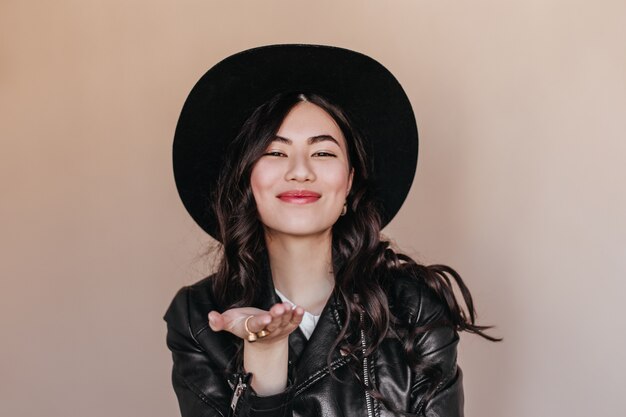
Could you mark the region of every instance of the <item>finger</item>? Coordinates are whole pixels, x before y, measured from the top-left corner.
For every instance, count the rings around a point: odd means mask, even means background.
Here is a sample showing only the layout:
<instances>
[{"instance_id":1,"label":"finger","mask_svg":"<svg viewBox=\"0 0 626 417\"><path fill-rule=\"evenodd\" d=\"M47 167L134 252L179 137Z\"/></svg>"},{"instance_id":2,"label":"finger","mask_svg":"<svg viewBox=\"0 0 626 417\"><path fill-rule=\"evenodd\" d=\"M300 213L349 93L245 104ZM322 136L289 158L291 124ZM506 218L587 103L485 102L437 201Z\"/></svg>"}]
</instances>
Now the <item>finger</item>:
<instances>
[{"instance_id":1,"label":"finger","mask_svg":"<svg viewBox=\"0 0 626 417\"><path fill-rule=\"evenodd\" d=\"M224 329L224 320L222 316L219 312L215 311L211 311L208 315L209 325L212 330L216 332L221 331Z\"/></svg>"},{"instance_id":2,"label":"finger","mask_svg":"<svg viewBox=\"0 0 626 417\"><path fill-rule=\"evenodd\" d=\"M282 303L273 305L269 312L271 319L270 323L266 324L266 329L273 333L279 326L282 320L282 316L285 311L285 309Z\"/></svg>"},{"instance_id":3,"label":"finger","mask_svg":"<svg viewBox=\"0 0 626 417\"><path fill-rule=\"evenodd\" d=\"M304 313L304 309L301 307L296 307L293 312L293 314L291 320L289 324L291 325L295 325L295 327L299 326L301 323L303 319Z\"/></svg>"},{"instance_id":4,"label":"finger","mask_svg":"<svg viewBox=\"0 0 626 417\"><path fill-rule=\"evenodd\" d=\"M294 330L300 325L303 319L304 313L304 309L301 307L294 306L291 316L290 320L285 324L285 328L290 332Z\"/></svg>"},{"instance_id":5,"label":"finger","mask_svg":"<svg viewBox=\"0 0 626 417\"><path fill-rule=\"evenodd\" d=\"M265 341L271 340L280 335L287 335L294 331L302 321L304 315L304 311L303 307L291 308L296 306L289 305L289 310L285 309L286 305L283 305L282 308L277 308L271 312L277 315L282 311L283 313L276 317L271 317L271 322L264 328L270 332L270 336Z\"/></svg>"},{"instance_id":6,"label":"finger","mask_svg":"<svg viewBox=\"0 0 626 417\"><path fill-rule=\"evenodd\" d=\"M290 319L291 313L292 305L288 303L279 303L270 308L270 313L273 319L271 323L267 327L268 330L272 332L284 327L286 322Z\"/></svg>"},{"instance_id":7,"label":"finger","mask_svg":"<svg viewBox=\"0 0 626 417\"><path fill-rule=\"evenodd\" d=\"M285 312L282 316L281 318L281 322L279 327L285 327L289 326L290 323L293 316L293 313L296 306L294 305L288 304L284 303L286 304L283 304L285 308Z\"/></svg>"}]
</instances>

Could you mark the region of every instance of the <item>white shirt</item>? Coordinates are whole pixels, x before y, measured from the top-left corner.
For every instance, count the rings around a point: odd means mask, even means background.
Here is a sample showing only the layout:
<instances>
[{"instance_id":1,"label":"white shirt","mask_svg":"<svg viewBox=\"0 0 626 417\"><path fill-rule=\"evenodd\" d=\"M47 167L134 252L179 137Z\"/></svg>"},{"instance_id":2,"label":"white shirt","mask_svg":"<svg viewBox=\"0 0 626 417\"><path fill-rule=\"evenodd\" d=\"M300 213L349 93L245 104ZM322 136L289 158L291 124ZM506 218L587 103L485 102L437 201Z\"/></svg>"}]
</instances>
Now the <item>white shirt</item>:
<instances>
[{"instance_id":1,"label":"white shirt","mask_svg":"<svg viewBox=\"0 0 626 417\"><path fill-rule=\"evenodd\" d=\"M306 311L305 310L302 321L299 327L302 331L307 339L309 339L314 330L321 315L314 315ZM282 302L286 302L294 306L296 305L292 302L283 294L277 289L275 289L277 295L281 298Z\"/></svg>"}]
</instances>

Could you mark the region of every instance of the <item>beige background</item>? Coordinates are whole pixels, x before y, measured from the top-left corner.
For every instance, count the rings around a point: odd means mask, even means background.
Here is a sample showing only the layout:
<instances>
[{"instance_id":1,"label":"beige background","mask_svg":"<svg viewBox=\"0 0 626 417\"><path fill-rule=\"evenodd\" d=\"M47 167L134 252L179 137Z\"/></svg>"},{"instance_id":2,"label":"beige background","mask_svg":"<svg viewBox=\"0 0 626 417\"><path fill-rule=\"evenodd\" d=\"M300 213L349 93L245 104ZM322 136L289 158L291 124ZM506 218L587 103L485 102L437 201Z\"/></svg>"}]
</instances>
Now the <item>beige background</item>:
<instances>
[{"instance_id":1,"label":"beige background","mask_svg":"<svg viewBox=\"0 0 626 417\"><path fill-rule=\"evenodd\" d=\"M416 111L421 137L419 169L408 202L386 231L404 250L425 262L444 262L458 268L474 292L481 322L495 324L506 342L494 345L472 335L463 335L459 361L465 372L467 416L623 416L626 339L623 317L626 270L626 3L622 1L545 0L285 1L46 1L1 0L0 5L0 113L1 161L0 416L176 416L179 409L169 382L170 362L162 316L175 290L202 277L208 262L201 257L208 241L184 211L175 191L170 164L172 134L186 94L206 69L233 52L263 44L296 42L330 44L362 51L384 63L404 85Z\"/></svg>"}]
</instances>

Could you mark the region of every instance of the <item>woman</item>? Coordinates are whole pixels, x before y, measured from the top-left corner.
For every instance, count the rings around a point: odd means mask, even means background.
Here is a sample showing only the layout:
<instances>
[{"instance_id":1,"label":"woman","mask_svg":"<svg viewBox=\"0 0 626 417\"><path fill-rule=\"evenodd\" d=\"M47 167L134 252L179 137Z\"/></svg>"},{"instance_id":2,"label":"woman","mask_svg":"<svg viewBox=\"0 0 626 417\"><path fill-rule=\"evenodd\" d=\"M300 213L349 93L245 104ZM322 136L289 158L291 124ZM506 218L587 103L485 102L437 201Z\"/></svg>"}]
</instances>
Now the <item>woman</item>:
<instances>
[{"instance_id":1,"label":"woman","mask_svg":"<svg viewBox=\"0 0 626 417\"><path fill-rule=\"evenodd\" d=\"M210 416L382 416L401 415L462 416L463 412L462 374L456 363L457 331L466 330L491 340L474 321L472 297L458 275L447 266L420 266L407 256L395 252L380 236L380 230L395 215L407 194L415 168L417 153L417 132L410 104L399 84L383 66L368 57L345 49L308 45L277 45L245 51L226 59L206 73L189 95L179 121L174 146L175 175L181 198L194 219L221 243L222 254L216 273L178 292L165 316L168 326L167 342L174 359L172 378L183 417ZM448 274L458 283L469 313L464 313L454 296Z\"/></svg>"}]
</instances>

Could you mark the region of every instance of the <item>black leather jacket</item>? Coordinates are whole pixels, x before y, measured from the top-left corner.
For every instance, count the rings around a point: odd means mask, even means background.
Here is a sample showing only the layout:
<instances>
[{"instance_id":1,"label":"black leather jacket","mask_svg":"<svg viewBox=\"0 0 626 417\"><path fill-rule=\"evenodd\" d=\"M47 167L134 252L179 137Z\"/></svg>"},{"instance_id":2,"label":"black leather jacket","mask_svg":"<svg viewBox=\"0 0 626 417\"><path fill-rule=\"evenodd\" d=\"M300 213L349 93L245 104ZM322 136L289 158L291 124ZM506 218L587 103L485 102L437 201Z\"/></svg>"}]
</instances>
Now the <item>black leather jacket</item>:
<instances>
[{"instance_id":1,"label":"black leather jacket","mask_svg":"<svg viewBox=\"0 0 626 417\"><path fill-rule=\"evenodd\" d=\"M242 417L319 416L329 417L350 416L384 417L396 415L366 393L357 381L349 366L350 356L344 356L339 349L333 352L331 366L340 382L330 375L326 360L328 352L339 331L342 306L334 296L330 297L309 340L297 329L289 337L289 381L287 389L282 393L265 397L257 396L249 384L250 375L240 371L228 372L230 360L237 354L236 338L227 332L214 333L208 326L207 313L215 308L209 283L210 277L183 288L175 296L164 317L167 323L167 344L173 355L172 381L183 417L238 416ZM456 365L458 334L449 327L439 327L425 333L417 339L418 352L439 364L445 376L431 400L425 403L424 396L430 382L424 375L413 372L406 362L402 347L398 339L386 338L373 355L365 360L362 367L363 381L376 383L380 391L397 409L417 415L433 417L452 417L463 416L462 372ZM387 295L390 308L394 315L411 326L420 326L439 320L447 310L434 293L418 280L399 275ZM265 304L257 306L266 310L280 300L270 285Z\"/></svg>"}]
</instances>

